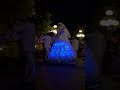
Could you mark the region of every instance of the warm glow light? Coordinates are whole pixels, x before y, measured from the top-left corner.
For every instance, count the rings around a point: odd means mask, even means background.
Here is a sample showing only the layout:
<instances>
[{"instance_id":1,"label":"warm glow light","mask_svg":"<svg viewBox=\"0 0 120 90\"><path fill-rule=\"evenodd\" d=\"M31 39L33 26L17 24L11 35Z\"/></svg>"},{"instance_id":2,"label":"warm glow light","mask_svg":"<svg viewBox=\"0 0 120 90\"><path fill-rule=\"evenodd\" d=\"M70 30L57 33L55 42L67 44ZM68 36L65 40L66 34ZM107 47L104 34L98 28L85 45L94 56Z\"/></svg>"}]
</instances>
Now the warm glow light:
<instances>
[{"instance_id":1,"label":"warm glow light","mask_svg":"<svg viewBox=\"0 0 120 90\"><path fill-rule=\"evenodd\" d=\"M83 33L82 37L84 38L85 36Z\"/></svg>"},{"instance_id":2,"label":"warm glow light","mask_svg":"<svg viewBox=\"0 0 120 90\"><path fill-rule=\"evenodd\" d=\"M57 25L52 26L55 28L57 28Z\"/></svg>"},{"instance_id":3,"label":"warm glow light","mask_svg":"<svg viewBox=\"0 0 120 90\"><path fill-rule=\"evenodd\" d=\"M57 34L57 30L53 30L53 33Z\"/></svg>"},{"instance_id":4,"label":"warm glow light","mask_svg":"<svg viewBox=\"0 0 120 90\"><path fill-rule=\"evenodd\" d=\"M106 22L105 20L101 20L100 23L100 25L105 26Z\"/></svg>"},{"instance_id":5,"label":"warm glow light","mask_svg":"<svg viewBox=\"0 0 120 90\"><path fill-rule=\"evenodd\" d=\"M48 32L52 32L56 34L57 34L57 30L52 30Z\"/></svg>"},{"instance_id":6,"label":"warm glow light","mask_svg":"<svg viewBox=\"0 0 120 90\"><path fill-rule=\"evenodd\" d=\"M119 21L117 20L107 19L109 20L102 20L100 21L100 25L105 26L109 26L113 25L114 26L118 26L119 25Z\"/></svg>"},{"instance_id":7,"label":"warm glow light","mask_svg":"<svg viewBox=\"0 0 120 90\"><path fill-rule=\"evenodd\" d=\"M113 20L111 19L109 19L105 22L107 22L108 26L113 25Z\"/></svg>"},{"instance_id":8,"label":"warm glow light","mask_svg":"<svg viewBox=\"0 0 120 90\"><path fill-rule=\"evenodd\" d=\"M82 33L82 30L79 30L80 33Z\"/></svg>"},{"instance_id":9,"label":"warm glow light","mask_svg":"<svg viewBox=\"0 0 120 90\"><path fill-rule=\"evenodd\" d=\"M118 20L114 20L113 23L114 26L118 26L119 25L119 21Z\"/></svg>"},{"instance_id":10,"label":"warm glow light","mask_svg":"<svg viewBox=\"0 0 120 90\"><path fill-rule=\"evenodd\" d=\"M110 22L109 21L101 20L100 23L100 25L105 26L109 26L110 24Z\"/></svg>"},{"instance_id":11,"label":"warm glow light","mask_svg":"<svg viewBox=\"0 0 120 90\"><path fill-rule=\"evenodd\" d=\"M84 34L78 34L75 36L82 38L86 37L85 36Z\"/></svg>"},{"instance_id":12,"label":"warm glow light","mask_svg":"<svg viewBox=\"0 0 120 90\"><path fill-rule=\"evenodd\" d=\"M107 10L106 13L106 15L113 15L113 11L111 10Z\"/></svg>"},{"instance_id":13,"label":"warm glow light","mask_svg":"<svg viewBox=\"0 0 120 90\"><path fill-rule=\"evenodd\" d=\"M0 51L4 49L2 48L0 48Z\"/></svg>"}]
</instances>

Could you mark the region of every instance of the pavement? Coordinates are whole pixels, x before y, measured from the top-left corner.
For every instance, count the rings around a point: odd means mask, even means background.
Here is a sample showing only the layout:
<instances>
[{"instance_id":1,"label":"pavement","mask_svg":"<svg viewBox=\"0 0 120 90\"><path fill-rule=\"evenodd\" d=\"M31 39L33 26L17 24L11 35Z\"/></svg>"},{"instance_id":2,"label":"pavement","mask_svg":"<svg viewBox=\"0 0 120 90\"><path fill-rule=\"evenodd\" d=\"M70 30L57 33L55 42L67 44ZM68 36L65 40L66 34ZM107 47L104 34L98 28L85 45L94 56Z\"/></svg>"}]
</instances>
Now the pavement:
<instances>
[{"instance_id":1,"label":"pavement","mask_svg":"<svg viewBox=\"0 0 120 90\"><path fill-rule=\"evenodd\" d=\"M36 75L34 79L34 81L29 81L25 80L24 75L25 66L25 62L24 62L21 60L10 59L6 58L8 59L0 59L1 60L3 60L0 63L0 73L1 71L0 80L0 90L100 90L100 88L98 87L102 87L102 89L101 90L119 90L120 86L119 79L120 81L120 76L114 75L114 79L113 76L108 74L109 75L103 75L101 80L102 80L102 84L98 83L101 81L98 79L94 80L91 79L87 81L91 81L89 82L85 82L85 81L90 78L87 78L84 71L85 69L84 62L79 59L77 64L65 65L59 65L51 64L44 62L40 62L40 61L36 63ZM87 76L89 76L88 74ZM87 83L89 84L86 84Z\"/></svg>"},{"instance_id":2,"label":"pavement","mask_svg":"<svg viewBox=\"0 0 120 90\"><path fill-rule=\"evenodd\" d=\"M82 69L83 70L81 66L77 65L59 65L45 64L41 64L37 71L39 71L37 75L37 90L83 90L85 89L84 76Z\"/></svg>"},{"instance_id":3,"label":"pavement","mask_svg":"<svg viewBox=\"0 0 120 90\"><path fill-rule=\"evenodd\" d=\"M84 79L83 70L83 66L82 68L79 64L63 65L54 65L43 62L37 62L36 65L36 75L34 79L34 81L29 81L25 80L24 75L25 66L25 62L18 60L10 58L8 58L1 61L1 70L0 70L2 74L1 73L0 82L0 90L33 90L67 90L65 89L74 90L84 90Z\"/></svg>"}]
</instances>

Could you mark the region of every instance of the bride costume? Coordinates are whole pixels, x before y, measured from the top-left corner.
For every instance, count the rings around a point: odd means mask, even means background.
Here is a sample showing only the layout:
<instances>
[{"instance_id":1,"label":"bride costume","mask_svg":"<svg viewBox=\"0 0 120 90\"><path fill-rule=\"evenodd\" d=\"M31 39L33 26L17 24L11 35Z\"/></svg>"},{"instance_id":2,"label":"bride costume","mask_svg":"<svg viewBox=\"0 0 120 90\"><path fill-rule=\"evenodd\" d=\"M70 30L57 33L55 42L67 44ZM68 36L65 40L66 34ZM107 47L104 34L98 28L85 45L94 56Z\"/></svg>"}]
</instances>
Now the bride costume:
<instances>
[{"instance_id":1,"label":"bride costume","mask_svg":"<svg viewBox=\"0 0 120 90\"><path fill-rule=\"evenodd\" d=\"M55 40L48 56L48 61L50 61L52 63L62 63L63 64L75 62L76 54L69 40L70 37L71 39L71 36L65 25L61 23L58 23L58 34L56 35L56 39Z\"/></svg>"}]
</instances>

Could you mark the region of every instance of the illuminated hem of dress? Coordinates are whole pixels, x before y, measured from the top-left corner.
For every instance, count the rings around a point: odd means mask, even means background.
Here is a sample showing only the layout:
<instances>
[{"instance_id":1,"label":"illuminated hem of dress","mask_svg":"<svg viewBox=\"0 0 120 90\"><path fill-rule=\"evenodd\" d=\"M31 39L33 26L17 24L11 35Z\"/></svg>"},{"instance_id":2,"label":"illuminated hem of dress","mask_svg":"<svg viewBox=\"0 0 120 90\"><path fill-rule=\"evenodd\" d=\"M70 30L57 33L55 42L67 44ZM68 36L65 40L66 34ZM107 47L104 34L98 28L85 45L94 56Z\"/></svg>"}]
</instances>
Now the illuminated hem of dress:
<instances>
[{"instance_id":1,"label":"illuminated hem of dress","mask_svg":"<svg viewBox=\"0 0 120 90\"><path fill-rule=\"evenodd\" d=\"M62 40L57 39L57 41L56 39L52 47L48 56L48 61L51 63L53 63L58 64L56 63L65 64L70 64L76 62L75 57L76 59L76 55L74 50L70 42Z\"/></svg>"}]
</instances>

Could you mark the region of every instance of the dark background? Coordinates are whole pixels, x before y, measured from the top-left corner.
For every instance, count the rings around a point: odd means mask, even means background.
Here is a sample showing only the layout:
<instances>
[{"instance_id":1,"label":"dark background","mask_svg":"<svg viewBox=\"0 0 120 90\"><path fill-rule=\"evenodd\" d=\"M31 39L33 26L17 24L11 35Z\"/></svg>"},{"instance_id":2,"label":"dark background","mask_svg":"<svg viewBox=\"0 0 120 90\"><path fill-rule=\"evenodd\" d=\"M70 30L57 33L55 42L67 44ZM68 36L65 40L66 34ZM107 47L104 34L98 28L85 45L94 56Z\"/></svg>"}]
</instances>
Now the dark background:
<instances>
[{"instance_id":1,"label":"dark background","mask_svg":"<svg viewBox=\"0 0 120 90\"><path fill-rule=\"evenodd\" d=\"M54 23L56 23L60 21L64 22L67 26L68 28L72 29L76 27L77 25L81 25L90 24L97 11L98 8L103 8L103 7L108 5L111 6L115 4L117 5L115 6L120 6L118 5L119 0L36 0L37 2L36 4L40 11L48 11L52 14L52 18L51 18Z\"/></svg>"}]
</instances>

